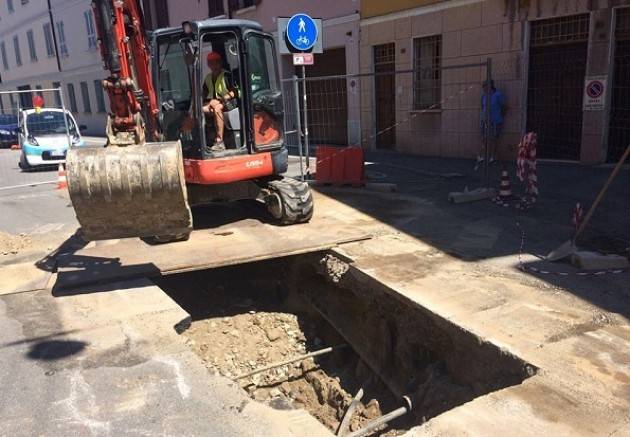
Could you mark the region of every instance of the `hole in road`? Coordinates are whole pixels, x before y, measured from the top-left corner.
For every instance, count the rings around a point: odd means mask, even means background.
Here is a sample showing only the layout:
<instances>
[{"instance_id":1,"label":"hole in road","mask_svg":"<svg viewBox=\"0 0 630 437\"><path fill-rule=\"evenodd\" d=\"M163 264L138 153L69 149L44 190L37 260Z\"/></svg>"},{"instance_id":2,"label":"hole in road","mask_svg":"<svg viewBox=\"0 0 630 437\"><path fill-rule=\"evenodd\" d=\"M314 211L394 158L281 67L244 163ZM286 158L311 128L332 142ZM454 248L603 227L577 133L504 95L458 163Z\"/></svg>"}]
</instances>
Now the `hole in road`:
<instances>
[{"instance_id":1,"label":"hole in road","mask_svg":"<svg viewBox=\"0 0 630 437\"><path fill-rule=\"evenodd\" d=\"M350 431L358 430L385 414L405 406L403 394L412 402L411 412L378 428L374 435L393 436L474 398L502 388L520 383L537 371L534 367L511 354L401 297L371 278L347 274L348 268L342 261L318 254L163 277L155 282L191 315L192 323L181 335L212 373L235 379L252 398L278 409L305 409L333 432L337 432L357 392L362 389L363 397L347 422ZM327 348L346 345L323 355L279 366L245 378L237 378L264 367Z\"/></svg>"}]
</instances>

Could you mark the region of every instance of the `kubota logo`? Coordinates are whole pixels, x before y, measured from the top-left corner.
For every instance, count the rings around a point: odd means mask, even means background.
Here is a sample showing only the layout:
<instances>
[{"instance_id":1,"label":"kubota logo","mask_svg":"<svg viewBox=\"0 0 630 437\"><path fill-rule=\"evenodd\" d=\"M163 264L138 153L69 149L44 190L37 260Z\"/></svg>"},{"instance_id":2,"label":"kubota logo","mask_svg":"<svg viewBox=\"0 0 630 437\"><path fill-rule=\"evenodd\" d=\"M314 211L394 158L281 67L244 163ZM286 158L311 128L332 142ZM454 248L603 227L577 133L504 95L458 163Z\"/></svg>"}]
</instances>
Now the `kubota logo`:
<instances>
[{"instance_id":1,"label":"kubota logo","mask_svg":"<svg viewBox=\"0 0 630 437\"><path fill-rule=\"evenodd\" d=\"M264 164L263 160L253 160L255 161L250 161L246 162L246 167L249 168L257 168L263 166Z\"/></svg>"}]
</instances>

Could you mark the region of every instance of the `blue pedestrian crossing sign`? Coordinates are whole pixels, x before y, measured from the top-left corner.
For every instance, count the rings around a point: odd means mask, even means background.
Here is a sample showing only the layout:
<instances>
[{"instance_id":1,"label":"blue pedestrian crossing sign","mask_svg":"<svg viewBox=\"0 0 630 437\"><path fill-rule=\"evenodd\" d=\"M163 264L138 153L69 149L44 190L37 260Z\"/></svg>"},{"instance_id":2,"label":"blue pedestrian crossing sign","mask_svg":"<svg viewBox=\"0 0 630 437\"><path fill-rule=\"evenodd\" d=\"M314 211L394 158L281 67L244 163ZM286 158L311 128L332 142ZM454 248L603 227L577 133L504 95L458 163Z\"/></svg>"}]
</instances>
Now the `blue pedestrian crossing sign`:
<instances>
[{"instance_id":1,"label":"blue pedestrian crossing sign","mask_svg":"<svg viewBox=\"0 0 630 437\"><path fill-rule=\"evenodd\" d=\"M292 46L297 50L306 51L311 49L316 43L318 39L318 28L314 20L309 16L305 14L296 14L290 18L287 24L286 33L287 39Z\"/></svg>"}]
</instances>

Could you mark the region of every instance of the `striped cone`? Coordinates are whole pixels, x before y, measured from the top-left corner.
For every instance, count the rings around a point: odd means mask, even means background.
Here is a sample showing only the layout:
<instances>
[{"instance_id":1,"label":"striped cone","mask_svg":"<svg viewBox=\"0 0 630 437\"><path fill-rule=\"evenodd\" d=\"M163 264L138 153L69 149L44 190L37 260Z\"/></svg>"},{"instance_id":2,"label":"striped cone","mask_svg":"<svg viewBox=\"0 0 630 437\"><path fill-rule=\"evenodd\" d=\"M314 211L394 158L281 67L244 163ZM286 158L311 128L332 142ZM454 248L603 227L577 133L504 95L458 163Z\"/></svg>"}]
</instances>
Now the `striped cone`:
<instances>
[{"instance_id":1,"label":"striped cone","mask_svg":"<svg viewBox=\"0 0 630 437\"><path fill-rule=\"evenodd\" d=\"M58 179L57 190L67 189L68 187L66 175L66 171L63 165L63 164L60 163L58 169Z\"/></svg>"},{"instance_id":2,"label":"striped cone","mask_svg":"<svg viewBox=\"0 0 630 437\"><path fill-rule=\"evenodd\" d=\"M509 205L509 201L512 200L513 196L511 188L511 183L509 174L507 170L503 169L501 174L501 178L499 192L499 196L495 197L494 202L501 206L508 207Z\"/></svg>"}]
</instances>

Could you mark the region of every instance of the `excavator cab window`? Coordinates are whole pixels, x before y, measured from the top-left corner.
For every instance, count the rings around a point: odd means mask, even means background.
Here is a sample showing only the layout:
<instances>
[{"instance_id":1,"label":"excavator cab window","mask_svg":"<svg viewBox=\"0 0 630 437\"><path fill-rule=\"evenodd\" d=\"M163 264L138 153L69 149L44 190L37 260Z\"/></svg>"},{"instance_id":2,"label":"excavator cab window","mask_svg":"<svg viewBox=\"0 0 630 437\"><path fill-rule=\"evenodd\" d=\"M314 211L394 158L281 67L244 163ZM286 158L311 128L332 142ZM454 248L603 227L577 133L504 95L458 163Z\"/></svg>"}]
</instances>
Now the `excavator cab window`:
<instances>
[{"instance_id":1,"label":"excavator cab window","mask_svg":"<svg viewBox=\"0 0 630 437\"><path fill-rule=\"evenodd\" d=\"M258 151L276 148L282 146L283 119L284 115L282 95L277 73L274 47L272 38L268 35L256 32L250 32L246 34L248 75L252 106L252 122L254 141L254 146Z\"/></svg>"},{"instance_id":2,"label":"excavator cab window","mask_svg":"<svg viewBox=\"0 0 630 437\"><path fill-rule=\"evenodd\" d=\"M211 32L203 35L199 55L201 71L201 99L204 116L203 118L206 149L211 156L219 156L223 154L246 153L244 137L242 130L242 105L241 66L237 35L233 32ZM216 107L216 102L220 103L220 107Z\"/></svg>"},{"instance_id":3,"label":"excavator cab window","mask_svg":"<svg viewBox=\"0 0 630 437\"><path fill-rule=\"evenodd\" d=\"M191 76L194 67L186 62L185 51L185 45L180 42L180 35L163 36L158 39L158 76L159 98L161 109L160 115L162 131L165 141L172 141L181 140L184 154L188 156L199 141L199 129L195 127L189 131L182 130L185 120L193 116Z\"/></svg>"}]
</instances>

